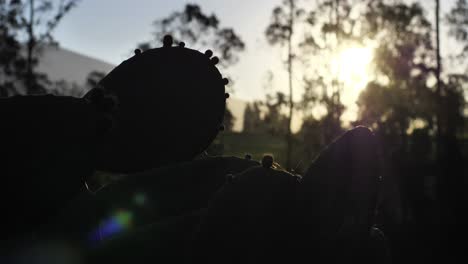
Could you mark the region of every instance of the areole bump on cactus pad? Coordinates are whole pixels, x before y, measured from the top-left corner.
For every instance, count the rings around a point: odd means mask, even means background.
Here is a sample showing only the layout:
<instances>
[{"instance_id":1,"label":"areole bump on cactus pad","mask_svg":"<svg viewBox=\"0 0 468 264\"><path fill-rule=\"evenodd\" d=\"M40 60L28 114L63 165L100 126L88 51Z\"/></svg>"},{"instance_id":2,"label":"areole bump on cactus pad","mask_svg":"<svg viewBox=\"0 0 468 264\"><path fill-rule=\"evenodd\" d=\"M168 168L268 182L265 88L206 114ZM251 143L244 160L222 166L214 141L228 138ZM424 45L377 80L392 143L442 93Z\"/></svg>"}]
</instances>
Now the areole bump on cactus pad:
<instances>
[{"instance_id":1,"label":"areole bump on cactus pad","mask_svg":"<svg viewBox=\"0 0 468 264\"><path fill-rule=\"evenodd\" d=\"M185 48L184 42L174 47L171 36L165 36L163 47L148 50L143 52L136 50L135 55L122 63L114 69L99 82L100 88L115 94L118 99L118 103L113 120L112 128L99 145L97 169L118 172L134 172L156 167L175 162L190 160L205 150L217 135L222 125L226 104L227 95L224 90L228 80L222 76L216 66L218 58L213 56L213 52L209 50L204 53L191 49Z\"/></svg>"}]
</instances>

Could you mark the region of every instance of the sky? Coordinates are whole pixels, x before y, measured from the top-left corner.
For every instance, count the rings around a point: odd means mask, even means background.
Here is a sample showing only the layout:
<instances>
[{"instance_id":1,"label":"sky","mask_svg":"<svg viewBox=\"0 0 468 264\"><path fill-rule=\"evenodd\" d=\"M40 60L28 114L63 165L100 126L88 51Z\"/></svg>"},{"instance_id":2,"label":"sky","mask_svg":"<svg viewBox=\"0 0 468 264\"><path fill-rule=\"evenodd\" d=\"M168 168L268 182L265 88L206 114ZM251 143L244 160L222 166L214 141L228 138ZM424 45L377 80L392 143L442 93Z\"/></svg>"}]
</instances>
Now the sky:
<instances>
[{"instance_id":1,"label":"sky","mask_svg":"<svg viewBox=\"0 0 468 264\"><path fill-rule=\"evenodd\" d=\"M173 11L182 9L186 3L199 3L205 13L215 13L220 19L222 27L233 27L246 43L246 50L240 56L240 60L234 67L230 68L228 73L234 82L234 96L245 100L264 99L264 89L262 88L267 70L278 68L282 69L280 50L269 46L265 40L264 31L270 19L270 13L276 1L264 0L247 1L243 0L233 1L206 0L202 1L194 1L172 0L168 1L156 0L82 0L79 5L66 16L54 35L61 46L114 64L118 64L130 56L137 43L147 40L152 40L152 22L156 19L166 16Z\"/></svg>"},{"instance_id":2,"label":"sky","mask_svg":"<svg viewBox=\"0 0 468 264\"><path fill-rule=\"evenodd\" d=\"M156 19L164 17L173 11L180 10L188 3L198 3L204 12L216 14L220 20L222 27L233 27L245 42L247 48L240 56L239 62L225 73L233 80L233 96L248 101L265 98L265 87L267 71L271 70L276 74L272 89L287 92L287 76L283 65L284 55L279 48L270 46L265 39L264 31L270 20L271 10L283 0L233 0L229 1L215 0L194 0L190 1L180 0L81 0L77 7L66 16L55 32L54 36L61 46L66 48L116 65L131 56L137 43L144 41L152 40L152 22ZM354 117L357 108L354 103L359 93L353 92L347 96L343 96L344 103L350 109L346 115L350 118ZM453 4L455 0L443 0L442 5L442 13L446 12ZM451 44L446 38L442 38L442 50L452 50ZM428 8L434 8L433 0L422 0L423 4ZM301 91L297 91L295 98L299 99Z\"/></svg>"}]
</instances>

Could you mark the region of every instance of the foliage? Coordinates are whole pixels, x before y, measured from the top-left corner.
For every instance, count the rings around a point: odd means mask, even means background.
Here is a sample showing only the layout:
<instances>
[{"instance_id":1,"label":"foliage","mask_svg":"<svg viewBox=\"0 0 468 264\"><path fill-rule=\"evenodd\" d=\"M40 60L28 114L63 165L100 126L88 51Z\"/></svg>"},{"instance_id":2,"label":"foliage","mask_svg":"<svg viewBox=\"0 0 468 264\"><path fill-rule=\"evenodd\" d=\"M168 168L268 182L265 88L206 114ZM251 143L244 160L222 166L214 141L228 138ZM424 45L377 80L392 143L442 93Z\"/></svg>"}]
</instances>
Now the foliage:
<instances>
[{"instance_id":1,"label":"foliage","mask_svg":"<svg viewBox=\"0 0 468 264\"><path fill-rule=\"evenodd\" d=\"M262 122L265 127L266 132L272 135L279 135L277 136L283 135L283 136L287 135L287 127L289 119L283 112L282 110L288 106L288 102L287 98L285 94L281 92L277 92L273 95L267 94L265 103L266 111L264 116Z\"/></svg>"},{"instance_id":2,"label":"foliage","mask_svg":"<svg viewBox=\"0 0 468 264\"><path fill-rule=\"evenodd\" d=\"M106 75L106 73L98 71L93 71L89 73L86 80L86 85L89 90L96 87L101 79L103 79Z\"/></svg>"},{"instance_id":3,"label":"foliage","mask_svg":"<svg viewBox=\"0 0 468 264\"><path fill-rule=\"evenodd\" d=\"M256 133L264 133L275 136L285 136L287 133L287 129L288 117L283 113L288 104L285 93L277 92L274 94L267 94L265 101L256 101L247 105L244 111L244 117L243 132L255 134Z\"/></svg>"},{"instance_id":4,"label":"foliage","mask_svg":"<svg viewBox=\"0 0 468 264\"><path fill-rule=\"evenodd\" d=\"M465 100L463 96L463 90L466 85L466 79L459 75L448 74L442 82L442 100L438 99L434 86L429 83L434 80L436 55L433 45L432 27L425 15L422 7L416 3L410 5L402 4L386 4L382 1L376 1L370 7L366 16L368 25L369 34L377 40L378 45L375 51L375 66L380 78L369 84L360 96L358 102L360 109L360 118L359 122L379 129L386 135L401 136L404 144L407 132L414 120L418 119L423 120L429 131L434 129L434 118L439 108L443 112L440 130L453 134L458 128L463 126L463 108Z\"/></svg>"},{"instance_id":5,"label":"foliage","mask_svg":"<svg viewBox=\"0 0 468 264\"><path fill-rule=\"evenodd\" d=\"M443 134L450 136L454 136L461 135L463 132L465 119L464 115L464 111L466 108L466 101L464 96L468 90L468 77L463 74L450 74L447 81L443 83L442 90L442 106L440 106L442 110L442 120L441 127Z\"/></svg>"},{"instance_id":6,"label":"foliage","mask_svg":"<svg viewBox=\"0 0 468 264\"><path fill-rule=\"evenodd\" d=\"M298 7L298 0L284 0L281 5L274 8L272 12L271 21L265 31L265 35L268 41L271 45L279 45L282 47L287 46L287 58L286 63L289 82L288 84L289 88L289 101L288 99L289 113L287 121L285 123L286 129L287 151L286 168L291 169L292 141L293 141L292 137L291 124L293 116L294 105L293 98L293 62L295 55L295 47L293 47L293 40L295 29L300 23L299 23L304 14L304 9Z\"/></svg>"},{"instance_id":7,"label":"foliage","mask_svg":"<svg viewBox=\"0 0 468 264\"><path fill-rule=\"evenodd\" d=\"M20 55L21 45L18 39L18 32L21 27L21 22L19 16L22 6L20 1L14 1L0 0L0 96L4 97L15 93L17 89L15 84L15 80L20 77L25 64L24 58Z\"/></svg>"},{"instance_id":8,"label":"foliage","mask_svg":"<svg viewBox=\"0 0 468 264\"><path fill-rule=\"evenodd\" d=\"M324 129L324 123L320 120L317 119L310 115L306 118L304 118L301 128L297 136L302 143L301 149L300 150L305 160L310 161L314 159L317 154L327 143L331 143L325 139L324 134L325 136Z\"/></svg>"},{"instance_id":9,"label":"foliage","mask_svg":"<svg viewBox=\"0 0 468 264\"><path fill-rule=\"evenodd\" d=\"M48 93L53 94L59 96L68 96L79 97L84 96L85 92L81 86L74 82L69 82L65 80L58 80L60 81L50 82L48 87L47 90Z\"/></svg>"},{"instance_id":10,"label":"foliage","mask_svg":"<svg viewBox=\"0 0 468 264\"><path fill-rule=\"evenodd\" d=\"M276 6L272 11L271 20L265 31L265 35L268 41L271 45L275 45L286 46L290 40L294 32L294 28L298 26L298 20L302 18L305 12L303 8L298 7L297 0L284 0L280 6Z\"/></svg>"},{"instance_id":11,"label":"foliage","mask_svg":"<svg viewBox=\"0 0 468 264\"><path fill-rule=\"evenodd\" d=\"M373 1L366 13L366 33L377 41L377 46L374 52L374 63L377 76L376 80L368 84L366 90L362 92L358 100L359 110L359 123L365 124L381 130L387 135L391 134L401 136L405 145L407 131L412 121L416 119L423 119L431 129L435 112L434 106L435 99L434 89L426 84L434 77L435 65L435 52L432 42L432 28L424 13L423 8L417 3L407 5L402 3L388 4L383 1Z\"/></svg>"},{"instance_id":12,"label":"foliage","mask_svg":"<svg viewBox=\"0 0 468 264\"><path fill-rule=\"evenodd\" d=\"M304 91L299 107L304 113L304 122L307 124L301 128L306 130L310 128L310 123L316 124L320 124L324 139L323 138L322 143L329 142L342 132L341 116L346 108L341 101L341 94L344 89L353 89L346 86L339 78L340 73L335 70L331 63L332 59L342 50L354 44L362 44L366 38L360 30L361 16L357 15L366 1L355 1L347 0L339 1L323 0L316 2L316 8L307 12L305 37L300 44L302 53L304 58L303 63L308 70L303 79ZM317 106L321 106L327 111L323 116L313 116L312 111ZM323 61L323 63L310 65L310 61ZM302 134L309 134L309 131L302 131Z\"/></svg>"},{"instance_id":13,"label":"foliage","mask_svg":"<svg viewBox=\"0 0 468 264\"><path fill-rule=\"evenodd\" d=\"M449 34L453 37L463 45L463 49L460 55L464 58L468 55L468 4L466 0L458 0L446 16L446 21L449 27Z\"/></svg>"},{"instance_id":14,"label":"foliage","mask_svg":"<svg viewBox=\"0 0 468 264\"><path fill-rule=\"evenodd\" d=\"M20 93L35 94L44 93L46 89L46 85L50 84L46 75L35 71L40 56L41 46L53 44L57 44L53 38L53 32L67 13L75 7L79 0L70 0L62 1L55 5L53 1L41 0L31 0L27 1L15 0L0 0L0 23L0 51L1 57L0 66L1 70L0 91L0 96L7 96Z\"/></svg>"},{"instance_id":15,"label":"foliage","mask_svg":"<svg viewBox=\"0 0 468 264\"><path fill-rule=\"evenodd\" d=\"M97 86L99 81L107 75L103 72L97 71L93 71L88 74L86 79L86 83L84 87L74 82L69 82L65 80L60 80L55 82L51 82L48 88L48 92L57 95L66 96L81 97L85 95L88 91Z\"/></svg>"},{"instance_id":16,"label":"foliage","mask_svg":"<svg viewBox=\"0 0 468 264\"><path fill-rule=\"evenodd\" d=\"M155 30L154 34L155 42L159 43L165 35L170 34L174 38L175 42L183 41L193 48L201 48L210 47L217 52L221 52L220 61L220 65L226 67L235 64L238 60L238 54L245 49L245 44L239 35L235 32L233 28L224 27L220 27L220 21L214 13L209 15L203 12L200 6L195 4L187 4L182 11L175 11L167 17L154 21ZM151 43L145 42L139 44L139 48L143 50L151 48Z\"/></svg>"},{"instance_id":17,"label":"foliage","mask_svg":"<svg viewBox=\"0 0 468 264\"><path fill-rule=\"evenodd\" d=\"M226 108L224 115L223 123L225 131L232 131L234 125L235 119L236 119L228 108Z\"/></svg>"},{"instance_id":18,"label":"foliage","mask_svg":"<svg viewBox=\"0 0 468 264\"><path fill-rule=\"evenodd\" d=\"M260 107L261 103L259 102L253 102L252 104L248 103L244 111L243 120L243 132L248 133L257 133L262 132L263 127L261 114L262 115Z\"/></svg>"}]
</instances>

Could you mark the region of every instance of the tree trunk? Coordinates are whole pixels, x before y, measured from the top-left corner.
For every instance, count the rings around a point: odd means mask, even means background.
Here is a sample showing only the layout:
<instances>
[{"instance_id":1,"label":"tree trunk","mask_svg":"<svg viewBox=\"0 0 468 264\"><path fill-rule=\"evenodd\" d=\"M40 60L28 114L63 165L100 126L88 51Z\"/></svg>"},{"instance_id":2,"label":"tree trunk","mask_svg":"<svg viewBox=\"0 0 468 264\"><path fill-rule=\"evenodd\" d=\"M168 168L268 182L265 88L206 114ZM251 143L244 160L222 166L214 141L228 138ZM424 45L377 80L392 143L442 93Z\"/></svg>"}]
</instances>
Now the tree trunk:
<instances>
[{"instance_id":1,"label":"tree trunk","mask_svg":"<svg viewBox=\"0 0 468 264\"><path fill-rule=\"evenodd\" d=\"M29 15L28 32L27 53L26 78L25 82L26 86L26 90L28 94L36 93L35 92L35 90L33 77L33 50L35 45L34 32L34 0L29 0L30 10Z\"/></svg>"},{"instance_id":2,"label":"tree trunk","mask_svg":"<svg viewBox=\"0 0 468 264\"><path fill-rule=\"evenodd\" d=\"M340 81L340 76L341 72L340 65L338 65L336 79L336 86L335 95L333 98L333 107L334 111L333 115L334 123L335 121L338 126L336 127L340 127L340 119L341 115L339 113L342 111L338 108L340 108L341 100L341 95L340 97L341 92L342 84ZM341 37L340 34L340 27L339 6L339 0L335 0L335 17L336 29L335 33L336 41L336 50L339 51L340 47L340 41ZM333 138L337 135L332 135ZM337 132L333 131L333 134Z\"/></svg>"},{"instance_id":3,"label":"tree trunk","mask_svg":"<svg viewBox=\"0 0 468 264\"><path fill-rule=\"evenodd\" d=\"M440 44L440 22L439 18L440 12L440 1L436 0L435 12L436 34L436 78L437 82L436 87L436 105L437 103L436 112L436 124L437 128L436 141L436 147L437 161L440 166L444 160L443 139L443 131L442 124L443 108L441 80L440 78L441 70ZM437 178L438 186L439 190L444 179L441 178L445 175L439 171L438 180Z\"/></svg>"},{"instance_id":4,"label":"tree trunk","mask_svg":"<svg viewBox=\"0 0 468 264\"><path fill-rule=\"evenodd\" d=\"M436 78L437 82L436 87L437 111L436 115L437 123L437 149L438 159L440 159L442 154L442 139L443 135L442 128L442 105L441 82L440 76L441 72L441 68L440 45L440 21L439 17L440 13L440 1L436 0L435 14L436 32Z\"/></svg>"},{"instance_id":5,"label":"tree trunk","mask_svg":"<svg viewBox=\"0 0 468 264\"><path fill-rule=\"evenodd\" d=\"M293 70L293 61L292 41L295 11L294 0L289 0L290 15L289 22L289 30L290 28L288 39L288 61L289 87L289 116L287 124L287 147L286 166L287 170L292 170L291 162L292 164L292 133L291 128L293 113L294 104L293 101L293 84L292 80Z\"/></svg>"}]
</instances>

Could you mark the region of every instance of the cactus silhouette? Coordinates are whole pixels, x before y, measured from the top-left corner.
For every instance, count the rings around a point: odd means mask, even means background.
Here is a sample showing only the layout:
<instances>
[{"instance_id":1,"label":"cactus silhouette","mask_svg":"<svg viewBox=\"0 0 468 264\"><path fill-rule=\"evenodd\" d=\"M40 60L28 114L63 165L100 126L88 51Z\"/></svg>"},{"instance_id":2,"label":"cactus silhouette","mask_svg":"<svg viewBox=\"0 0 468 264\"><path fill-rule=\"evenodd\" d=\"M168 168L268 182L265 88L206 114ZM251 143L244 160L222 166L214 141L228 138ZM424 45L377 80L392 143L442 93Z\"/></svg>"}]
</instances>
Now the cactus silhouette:
<instances>
[{"instance_id":1,"label":"cactus silhouette","mask_svg":"<svg viewBox=\"0 0 468 264\"><path fill-rule=\"evenodd\" d=\"M190 254L196 260L193 262L216 263L222 258L224 263L245 263L266 263L281 259L287 261L284 241L288 241L290 224L294 223L291 219L295 202L295 192L300 183L298 177L283 170L275 168L273 156L265 155L262 160L261 165L247 169L237 174L230 176L230 180L221 187L214 196L205 215L201 218L200 225L195 234Z\"/></svg>"},{"instance_id":2,"label":"cactus silhouette","mask_svg":"<svg viewBox=\"0 0 468 264\"><path fill-rule=\"evenodd\" d=\"M375 258L382 262L386 262L386 246L379 230L375 227L376 215L382 181L382 162L377 139L371 130L365 127L359 126L344 133L322 151L306 172L297 194L298 200L296 214L299 223L295 225L298 243L301 249L297 259L305 257L312 252L320 262L339 263L349 260L360 263L376 263Z\"/></svg>"},{"instance_id":3,"label":"cactus silhouette","mask_svg":"<svg viewBox=\"0 0 468 264\"><path fill-rule=\"evenodd\" d=\"M18 96L0 99L0 110L4 114L3 123L5 129L0 134L6 141L2 146L2 180L7 188L0 196L8 218L8 229L3 232L2 237L13 237L20 233L34 232L54 215L72 199L84 191L83 180L87 181L95 169L113 172L131 172L142 171L171 163L190 160L207 148L221 128L228 95L224 91L228 82L215 67L218 60L210 50L205 53L183 47L183 43L173 47L172 37L166 36L163 47L142 52L136 49L135 55L118 66L100 81L97 86L81 98L46 95L42 96Z\"/></svg>"},{"instance_id":4,"label":"cactus silhouette","mask_svg":"<svg viewBox=\"0 0 468 264\"><path fill-rule=\"evenodd\" d=\"M229 81L221 75L216 66L220 59L213 57L213 52L209 50L204 53L186 48L184 43L174 46L171 36L165 36L163 47L145 51L135 50L135 55L122 63L114 69L99 82L99 86L91 91L85 98L93 93L95 89L103 89L111 92L117 96L119 103L114 117L112 130L100 143L98 147L98 169L116 172L137 172L171 163L190 160L205 150L214 139L222 127L223 118L228 94L225 93L225 86Z\"/></svg>"},{"instance_id":5,"label":"cactus silhouette","mask_svg":"<svg viewBox=\"0 0 468 264\"><path fill-rule=\"evenodd\" d=\"M99 224L107 219L115 213L117 209L124 208L132 213L132 229L140 228L165 219L182 215L207 207L214 194L226 181L225 175L237 174L251 167L259 166L259 162L233 157L210 157L193 161L184 162L130 175L119 181L106 186L94 194L84 193L71 202L69 206L63 209L60 215L51 221L47 230L62 234L86 246L90 246L90 240L94 240L93 244L98 245L114 237L113 233L98 239L89 236L90 232L95 231ZM118 230L115 235L126 233L134 230Z\"/></svg>"}]
</instances>

